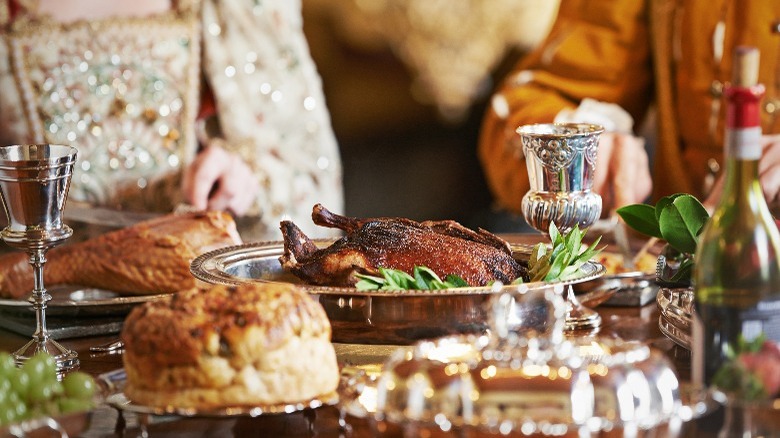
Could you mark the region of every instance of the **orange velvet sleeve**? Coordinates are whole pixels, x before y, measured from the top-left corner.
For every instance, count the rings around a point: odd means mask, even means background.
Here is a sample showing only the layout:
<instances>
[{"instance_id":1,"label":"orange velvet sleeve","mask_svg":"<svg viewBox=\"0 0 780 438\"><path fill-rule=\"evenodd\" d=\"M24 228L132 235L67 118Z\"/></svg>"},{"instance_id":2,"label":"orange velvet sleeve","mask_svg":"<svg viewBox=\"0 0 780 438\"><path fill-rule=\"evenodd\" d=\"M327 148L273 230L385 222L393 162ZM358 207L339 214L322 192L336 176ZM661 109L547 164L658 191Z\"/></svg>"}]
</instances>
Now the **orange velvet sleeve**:
<instances>
[{"instance_id":1,"label":"orange velvet sleeve","mask_svg":"<svg viewBox=\"0 0 780 438\"><path fill-rule=\"evenodd\" d=\"M515 129L522 124L552 122L559 110L576 107L585 97L617 104L627 110L637 121L641 119L651 99L652 75L648 30L647 8L643 0L562 0L558 16L549 35L542 44L520 61L497 89L485 113L479 139L478 154L489 187L499 207L519 213L522 198L528 189L527 172Z\"/></svg>"}]
</instances>

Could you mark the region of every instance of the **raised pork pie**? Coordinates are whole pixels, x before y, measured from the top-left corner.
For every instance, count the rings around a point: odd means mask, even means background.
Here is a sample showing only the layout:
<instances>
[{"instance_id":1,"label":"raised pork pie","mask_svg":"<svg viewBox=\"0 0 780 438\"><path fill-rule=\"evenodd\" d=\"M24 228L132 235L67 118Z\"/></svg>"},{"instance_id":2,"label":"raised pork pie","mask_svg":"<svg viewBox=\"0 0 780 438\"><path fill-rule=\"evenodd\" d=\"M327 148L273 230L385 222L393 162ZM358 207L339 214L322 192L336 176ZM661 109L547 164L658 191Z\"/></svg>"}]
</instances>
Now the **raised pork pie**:
<instances>
[{"instance_id":1,"label":"raised pork pie","mask_svg":"<svg viewBox=\"0 0 780 438\"><path fill-rule=\"evenodd\" d=\"M525 274L525 267L516 261L507 242L482 228L476 231L467 228L452 220L418 222L403 218L353 218L334 214L318 203L313 209L312 217L315 224L342 230L347 234L327 247L320 248L291 221L282 221L280 225L284 241L284 254L279 258L282 266L307 283L321 285L351 287L358 281L354 273L378 274L378 267L396 269L411 273L415 266L426 266L442 278L452 274L459 276L472 286L484 286L493 281L508 283Z\"/></svg>"},{"instance_id":2,"label":"raised pork pie","mask_svg":"<svg viewBox=\"0 0 780 438\"><path fill-rule=\"evenodd\" d=\"M121 335L125 345L123 362L127 377L125 395L137 404L153 407L169 407L203 409L246 406L264 406L304 402L317 398L330 396L338 387L339 371L335 351L331 341L331 326L323 308L307 293L294 285L278 283L249 283L236 286L217 285L204 290L195 288L179 292L134 308L125 321Z\"/></svg>"}]
</instances>

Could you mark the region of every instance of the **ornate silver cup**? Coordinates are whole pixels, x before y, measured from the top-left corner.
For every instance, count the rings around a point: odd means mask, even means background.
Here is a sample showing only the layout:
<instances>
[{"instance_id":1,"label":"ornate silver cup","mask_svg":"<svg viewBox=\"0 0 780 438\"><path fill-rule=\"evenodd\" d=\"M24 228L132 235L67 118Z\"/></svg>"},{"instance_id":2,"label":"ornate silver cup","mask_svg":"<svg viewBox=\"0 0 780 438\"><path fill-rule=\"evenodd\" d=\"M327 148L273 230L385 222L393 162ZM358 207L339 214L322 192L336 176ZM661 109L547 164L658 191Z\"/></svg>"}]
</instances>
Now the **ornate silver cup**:
<instances>
[{"instance_id":1,"label":"ornate silver cup","mask_svg":"<svg viewBox=\"0 0 780 438\"><path fill-rule=\"evenodd\" d=\"M522 141L523 151L525 155L530 184L530 189L522 199L522 212L529 225L543 233L548 233L550 223L554 222L561 232L566 232L578 224L580 228L587 228L600 217L602 204L600 196L591 191L595 169L599 136L604 131L601 126L589 124L565 123L563 124L538 124L521 126L516 130Z\"/></svg>"},{"instance_id":2,"label":"ornate silver cup","mask_svg":"<svg viewBox=\"0 0 780 438\"><path fill-rule=\"evenodd\" d=\"M43 285L43 267L46 261L45 254L48 249L62 242L72 235L72 230L62 222L62 213L66 201L77 150L69 146L42 144L0 146L0 195L9 222L7 227L0 232L0 236L9 246L27 251L34 275L34 285L30 301L36 312L36 330L28 343L13 354L16 362L19 366L39 351L45 351L54 357L59 373L78 367L79 363L76 352L68 349L50 338L46 326L45 310L51 298Z\"/></svg>"},{"instance_id":3,"label":"ornate silver cup","mask_svg":"<svg viewBox=\"0 0 780 438\"><path fill-rule=\"evenodd\" d=\"M549 237L550 223L554 223L563 234L576 226L583 230L597 221L601 213L602 201L599 195L591 191L595 169L599 136L604 130L602 126L580 123L523 125L517 129L525 155L531 189L522 198L522 213L528 224ZM598 328L602 322L598 313L581 305L570 289L567 298L566 329L571 330L589 330Z\"/></svg>"}]
</instances>

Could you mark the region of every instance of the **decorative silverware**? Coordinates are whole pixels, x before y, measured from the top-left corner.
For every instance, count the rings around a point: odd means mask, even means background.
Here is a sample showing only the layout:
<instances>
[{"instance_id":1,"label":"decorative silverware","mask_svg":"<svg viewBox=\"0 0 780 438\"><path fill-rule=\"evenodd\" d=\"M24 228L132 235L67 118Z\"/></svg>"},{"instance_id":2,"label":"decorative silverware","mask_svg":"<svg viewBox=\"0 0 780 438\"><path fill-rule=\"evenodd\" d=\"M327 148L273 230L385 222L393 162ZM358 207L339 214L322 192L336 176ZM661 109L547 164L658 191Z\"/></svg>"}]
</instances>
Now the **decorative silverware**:
<instances>
[{"instance_id":1,"label":"decorative silverware","mask_svg":"<svg viewBox=\"0 0 780 438\"><path fill-rule=\"evenodd\" d=\"M563 234L577 226L581 229L586 228L596 222L601 213L602 201L599 195L591 191L596 163L598 140L604 128L598 125L579 123L523 125L517 129L525 156L531 189L522 198L522 212L529 225L549 237L549 227L552 222ZM569 292L567 302L567 330L594 329L600 326L601 319L597 312L582 305Z\"/></svg>"},{"instance_id":2,"label":"decorative silverware","mask_svg":"<svg viewBox=\"0 0 780 438\"><path fill-rule=\"evenodd\" d=\"M0 147L0 194L8 220L8 226L0 232L0 236L9 246L27 251L34 275L34 286L29 300L36 313L36 329L30 341L13 354L16 364L21 365L39 351L45 351L54 358L58 372L64 372L79 367L79 361L76 352L68 349L50 338L46 325L46 305L52 298L45 289L43 271L48 249L63 242L72 235L72 229L62 222L62 212L66 201L77 150L69 146L42 144L27 144Z\"/></svg>"},{"instance_id":3,"label":"decorative silverware","mask_svg":"<svg viewBox=\"0 0 780 438\"><path fill-rule=\"evenodd\" d=\"M124 345L123 341L119 339L116 339L109 342L90 347L89 350L90 352L99 353L112 353L120 351L124 349Z\"/></svg>"}]
</instances>

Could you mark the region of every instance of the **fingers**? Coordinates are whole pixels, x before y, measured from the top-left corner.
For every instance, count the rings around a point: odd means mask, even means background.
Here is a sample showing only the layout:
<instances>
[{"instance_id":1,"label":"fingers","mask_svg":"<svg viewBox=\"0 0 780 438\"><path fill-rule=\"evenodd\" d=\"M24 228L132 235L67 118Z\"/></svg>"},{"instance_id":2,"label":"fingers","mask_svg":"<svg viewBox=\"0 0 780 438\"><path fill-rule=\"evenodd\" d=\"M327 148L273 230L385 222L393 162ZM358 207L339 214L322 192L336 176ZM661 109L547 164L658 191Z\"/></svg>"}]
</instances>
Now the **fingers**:
<instances>
[{"instance_id":1,"label":"fingers","mask_svg":"<svg viewBox=\"0 0 780 438\"><path fill-rule=\"evenodd\" d=\"M780 213L780 135L763 135L761 140L762 148L762 155L759 165L759 180L766 200L774 214ZM703 204L708 211L713 212L722 192L724 183L724 175L720 175L710 194L705 200Z\"/></svg>"},{"instance_id":2,"label":"fingers","mask_svg":"<svg viewBox=\"0 0 780 438\"><path fill-rule=\"evenodd\" d=\"M185 171L182 189L185 199L197 209L222 210L228 210L239 215L244 214L252 205L259 189L258 183L251 170L237 155L230 153L218 146L209 146L202 151Z\"/></svg>"},{"instance_id":3,"label":"fingers","mask_svg":"<svg viewBox=\"0 0 780 438\"><path fill-rule=\"evenodd\" d=\"M247 165L237 156L233 156L233 161L230 167L230 171L222 174L218 181L217 188L212 194L208 201L208 208L211 210L227 210L239 215L246 213L251 207L256 197L259 188L253 174Z\"/></svg>"},{"instance_id":4,"label":"fingers","mask_svg":"<svg viewBox=\"0 0 780 438\"><path fill-rule=\"evenodd\" d=\"M649 161L644 146L644 140L630 135L610 133L605 133L600 140L593 190L601 195L604 215L611 215L615 209L627 205L641 202L649 196L652 189L652 181L648 165Z\"/></svg>"},{"instance_id":5,"label":"fingers","mask_svg":"<svg viewBox=\"0 0 780 438\"><path fill-rule=\"evenodd\" d=\"M762 159L759 164L759 180L766 199L774 215L780 212L780 135L764 136Z\"/></svg>"},{"instance_id":6,"label":"fingers","mask_svg":"<svg viewBox=\"0 0 780 438\"><path fill-rule=\"evenodd\" d=\"M717 179L715 183L707 197L702 203L705 208L711 215L714 210L720 198L723 189L724 181L724 176L722 173Z\"/></svg>"},{"instance_id":7,"label":"fingers","mask_svg":"<svg viewBox=\"0 0 780 438\"><path fill-rule=\"evenodd\" d=\"M597 160L596 167L593 179L593 191L601 196L602 200L602 215L606 214L609 210L608 206L612 206L612 192L608 182L610 177L610 164L612 160L612 152L614 147L616 134L609 132L605 132L600 136L597 154Z\"/></svg>"},{"instance_id":8,"label":"fingers","mask_svg":"<svg viewBox=\"0 0 780 438\"><path fill-rule=\"evenodd\" d=\"M613 154L613 158L610 164L610 172L613 176L612 180L613 202L612 208L616 209L623 206L642 202L650 195L652 188L652 180L649 169L649 160L644 147L644 139L627 135L621 135L616 138Z\"/></svg>"},{"instance_id":9,"label":"fingers","mask_svg":"<svg viewBox=\"0 0 780 438\"><path fill-rule=\"evenodd\" d=\"M209 193L222 174L226 172L229 166L230 161L229 156L225 150L219 147L213 146L209 146L198 154L185 173L182 190L186 200L197 209L206 209L208 206Z\"/></svg>"}]
</instances>

